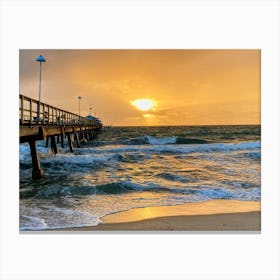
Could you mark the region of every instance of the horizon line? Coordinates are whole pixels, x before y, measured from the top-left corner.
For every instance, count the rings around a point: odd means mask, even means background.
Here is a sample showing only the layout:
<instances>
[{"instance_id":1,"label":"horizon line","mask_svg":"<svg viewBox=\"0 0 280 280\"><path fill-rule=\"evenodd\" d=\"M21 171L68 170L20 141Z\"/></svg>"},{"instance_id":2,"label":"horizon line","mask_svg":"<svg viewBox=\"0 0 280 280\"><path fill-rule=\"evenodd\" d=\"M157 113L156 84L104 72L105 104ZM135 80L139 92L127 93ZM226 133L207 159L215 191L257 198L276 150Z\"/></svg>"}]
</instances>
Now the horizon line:
<instances>
[{"instance_id":1,"label":"horizon line","mask_svg":"<svg viewBox=\"0 0 280 280\"><path fill-rule=\"evenodd\" d=\"M171 127L188 126L222 126L261 126L261 123L257 124L252 124L253 123L249 124L205 124L193 125L189 124L179 125L114 125L110 124L106 125L105 124L103 125L104 127L108 126L113 127Z\"/></svg>"}]
</instances>

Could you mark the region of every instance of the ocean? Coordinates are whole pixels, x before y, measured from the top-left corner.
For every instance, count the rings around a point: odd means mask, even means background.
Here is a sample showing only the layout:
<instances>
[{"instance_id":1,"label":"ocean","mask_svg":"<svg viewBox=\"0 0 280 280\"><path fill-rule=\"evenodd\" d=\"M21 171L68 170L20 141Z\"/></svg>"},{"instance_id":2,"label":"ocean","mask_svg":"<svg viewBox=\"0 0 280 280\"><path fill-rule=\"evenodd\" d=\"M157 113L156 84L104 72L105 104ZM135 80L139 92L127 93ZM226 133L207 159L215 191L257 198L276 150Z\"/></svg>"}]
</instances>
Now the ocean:
<instances>
[{"instance_id":1,"label":"ocean","mask_svg":"<svg viewBox=\"0 0 280 280\"><path fill-rule=\"evenodd\" d=\"M60 148L58 154L54 155L49 148L45 148L45 141L38 141L37 146L44 178L32 181L32 167L29 146L26 142L19 147L20 157L20 219L19 230L37 230L92 226L99 224L102 217L106 215L134 208L151 206L174 205L218 199L228 199L254 201L261 201L261 127L257 125L235 126L179 126L157 127L114 127L104 130L97 140L87 143L80 148L74 148L74 153L70 153L68 147Z\"/></svg>"}]
</instances>

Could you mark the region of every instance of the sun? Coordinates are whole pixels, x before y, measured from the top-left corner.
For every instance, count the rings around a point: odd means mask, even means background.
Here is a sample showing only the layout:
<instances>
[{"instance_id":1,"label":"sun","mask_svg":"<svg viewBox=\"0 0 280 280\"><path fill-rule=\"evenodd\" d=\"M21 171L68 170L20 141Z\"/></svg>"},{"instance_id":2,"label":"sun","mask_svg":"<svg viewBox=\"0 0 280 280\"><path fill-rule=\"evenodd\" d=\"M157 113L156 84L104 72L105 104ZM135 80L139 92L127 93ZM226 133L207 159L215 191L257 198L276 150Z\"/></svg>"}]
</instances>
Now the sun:
<instances>
[{"instance_id":1,"label":"sun","mask_svg":"<svg viewBox=\"0 0 280 280\"><path fill-rule=\"evenodd\" d=\"M154 108L156 104L155 103L153 100L149 99L137 99L133 101L131 101L131 104L137 108L138 109L143 111L147 111Z\"/></svg>"}]
</instances>

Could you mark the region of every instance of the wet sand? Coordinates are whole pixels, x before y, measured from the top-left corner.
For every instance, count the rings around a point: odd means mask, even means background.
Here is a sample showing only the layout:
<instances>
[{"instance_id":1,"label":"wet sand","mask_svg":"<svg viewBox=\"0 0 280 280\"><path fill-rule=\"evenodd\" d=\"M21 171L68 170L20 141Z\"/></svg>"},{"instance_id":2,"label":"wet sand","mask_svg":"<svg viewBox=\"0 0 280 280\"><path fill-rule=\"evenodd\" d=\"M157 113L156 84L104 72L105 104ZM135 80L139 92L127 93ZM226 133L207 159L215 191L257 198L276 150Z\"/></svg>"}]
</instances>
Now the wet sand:
<instances>
[{"instance_id":1,"label":"wet sand","mask_svg":"<svg viewBox=\"0 0 280 280\"><path fill-rule=\"evenodd\" d=\"M96 231L158 231L261 231L261 207L260 202L248 201L224 200L212 200L212 201L192 203L187 203L182 205L172 206L166 206L139 208L113 214L103 217L100 224L96 226L89 226L85 227L60 229L55 231L83 232Z\"/></svg>"}]
</instances>

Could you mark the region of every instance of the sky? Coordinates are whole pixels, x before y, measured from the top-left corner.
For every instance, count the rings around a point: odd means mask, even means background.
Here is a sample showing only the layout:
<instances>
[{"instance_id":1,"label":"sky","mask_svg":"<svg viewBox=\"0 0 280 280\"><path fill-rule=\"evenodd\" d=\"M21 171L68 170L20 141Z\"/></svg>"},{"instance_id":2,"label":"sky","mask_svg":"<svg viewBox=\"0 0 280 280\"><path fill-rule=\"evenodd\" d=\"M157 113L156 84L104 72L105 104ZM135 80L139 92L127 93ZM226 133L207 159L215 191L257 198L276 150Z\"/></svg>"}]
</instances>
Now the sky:
<instances>
[{"instance_id":1,"label":"sky","mask_svg":"<svg viewBox=\"0 0 280 280\"><path fill-rule=\"evenodd\" d=\"M41 101L62 109L75 113L79 113L79 101L77 97L81 96L80 111L84 117L90 113L100 118L105 125L122 126L195 125L260 124L261 94L260 90L261 76L261 50L113 50L21 50L19 52L19 90L20 94L37 99L39 95L39 64L36 60L37 56L43 55L47 61L42 64L42 82Z\"/></svg>"}]
</instances>

